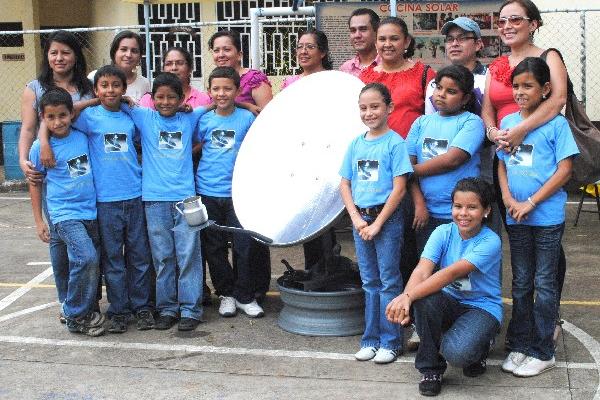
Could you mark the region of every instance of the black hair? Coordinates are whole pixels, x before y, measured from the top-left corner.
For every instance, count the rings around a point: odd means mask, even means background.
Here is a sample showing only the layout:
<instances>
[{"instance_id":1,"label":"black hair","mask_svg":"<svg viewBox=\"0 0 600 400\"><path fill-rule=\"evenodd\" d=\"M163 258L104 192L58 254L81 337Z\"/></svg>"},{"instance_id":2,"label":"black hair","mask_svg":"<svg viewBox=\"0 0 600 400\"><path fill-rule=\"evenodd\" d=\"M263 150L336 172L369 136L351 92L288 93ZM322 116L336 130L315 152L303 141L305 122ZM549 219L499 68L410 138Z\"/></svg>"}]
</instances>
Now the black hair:
<instances>
[{"instance_id":1,"label":"black hair","mask_svg":"<svg viewBox=\"0 0 600 400\"><path fill-rule=\"evenodd\" d=\"M493 201L493 193L491 185L482 179L478 177L470 177L468 178L464 178L458 181L453 190L451 197L453 203L456 192L471 192L475 193L478 197L481 204L484 209L490 207L490 212L487 218L489 220L491 213L491 205Z\"/></svg>"},{"instance_id":2,"label":"black hair","mask_svg":"<svg viewBox=\"0 0 600 400\"><path fill-rule=\"evenodd\" d=\"M59 30L52 33L47 39L44 46L41 69L38 80L43 88L47 90L55 86L53 71L50 67L48 59L48 53L53 42L64 44L69 47L73 52L75 56L75 63L73 67L73 74L71 83L74 84L81 96L92 92L92 85L86 75L87 71L87 64L80 44L74 34L63 30Z\"/></svg>"},{"instance_id":3,"label":"black hair","mask_svg":"<svg viewBox=\"0 0 600 400\"><path fill-rule=\"evenodd\" d=\"M322 65L325 70L329 70L333 69L333 64L330 57L328 39L325 33L321 31L312 28L301 32L298 37L298 41L302 37L307 34L311 34L315 36L317 46L320 51L325 54L321 61Z\"/></svg>"},{"instance_id":4,"label":"black hair","mask_svg":"<svg viewBox=\"0 0 600 400\"><path fill-rule=\"evenodd\" d=\"M182 47L176 46L172 46L174 47L169 47L163 54L162 60L163 66L164 69L164 65L166 58L170 52L175 51L179 52L184 57L186 62L190 68L190 70L193 70L193 60L192 56L188 50Z\"/></svg>"},{"instance_id":5,"label":"black hair","mask_svg":"<svg viewBox=\"0 0 600 400\"><path fill-rule=\"evenodd\" d=\"M369 90L373 90L378 91L381 95L383 99L385 104L388 106L392 103L392 100L391 95L388 88L383 84L378 82L374 82L366 85L362 88L360 92L359 97L365 92Z\"/></svg>"},{"instance_id":6,"label":"black hair","mask_svg":"<svg viewBox=\"0 0 600 400\"><path fill-rule=\"evenodd\" d=\"M141 37L136 33L129 30L125 30L116 34L111 44L109 53L113 64L115 63L115 56L120 46L120 42L124 39L135 39L138 45L140 51L140 55L142 54L144 47L144 43Z\"/></svg>"},{"instance_id":7,"label":"black hair","mask_svg":"<svg viewBox=\"0 0 600 400\"><path fill-rule=\"evenodd\" d=\"M528 72L532 74L537 82L542 86L551 81L550 80L550 71L549 67L546 62L542 59L538 57L526 57L516 66L511 75L511 80L512 82L517 75Z\"/></svg>"},{"instance_id":8,"label":"black hair","mask_svg":"<svg viewBox=\"0 0 600 400\"><path fill-rule=\"evenodd\" d=\"M378 28L380 22L380 18L378 14L373 10L368 8L356 8L351 14L348 20L348 25L350 25L351 20L354 16L367 15L369 16L370 22L372 29L376 32Z\"/></svg>"},{"instance_id":9,"label":"black hair","mask_svg":"<svg viewBox=\"0 0 600 400\"><path fill-rule=\"evenodd\" d=\"M94 88L96 88L99 80L102 77L110 76L114 76L118 78L122 81L123 86L126 91L127 87L127 79L125 73L120 69L114 65L110 64L102 67L97 70L94 79Z\"/></svg>"},{"instance_id":10,"label":"black hair","mask_svg":"<svg viewBox=\"0 0 600 400\"><path fill-rule=\"evenodd\" d=\"M381 20L379 24L379 28L384 25L388 24L392 24L398 26L401 30L403 34L406 38L410 38L410 43L403 55L405 59L412 57L414 55L415 45L415 40L413 36L409 34L407 24L401 18L395 17L386 17Z\"/></svg>"},{"instance_id":11,"label":"black hair","mask_svg":"<svg viewBox=\"0 0 600 400\"><path fill-rule=\"evenodd\" d=\"M183 89L182 84L179 78L175 74L168 72L162 72L154 79L152 89L152 96L154 96L159 87L163 86L167 86L171 88L178 95L180 99L184 99Z\"/></svg>"},{"instance_id":12,"label":"black hair","mask_svg":"<svg viewBox=\"0 0 600 400\"><path fill-rule=\"evenodd\" d=\"M236 88L240 88L240 76L234 68L226 66L216 67L210 74L208 80L208 87L211 88L212 80L216 78L224 78L231 79L236 87Z\"/></svg>"},{"instance_id":13,"label":"black hair","mask_svg":"<svg viewBox=\"0 0 600 400\"><path fill-rule=\"evenodd\" d=\"M208 43L211 50L213 49L214 45L214 41L218 38L222 37L226 37L230 38L231 42L238 52L242 52L241 45L241 41L239 33L232 31L227 30L223 30L215 33L211 36Z\"/></svg>"},{"instance_id":14,"label":"black hair","mask_svg":"<svg viewBox=\"0 0 600 400\"><path fill-rule=\"evenodd\" d=\"M500 7L499 12L501 12L503 8L510 4L515 3L519 5L524 8L526 12L526 16L532 21L536 21L538 24L538 28L542 26L543 22L540 11L533 1L529 0L506 0Z\"/></svg>"},{"instance_id":15,"label":"black hair","mask_svg":"<svg viewBox=\"0 0 600 400\"><path fill-rule=\"evenodd\" d=\"M439 70L436 75L434 81L436 85L440 83L443 77L446 77L453 80L463 93L470 96L469 101L464 107L465 110L474 113L476 112L476 97L473 93L474 87L474 78L472 72L462 65L449 65Z\"/></svg>"},{"instance_id":16,"label":"black hair","mask_svg":"<svg viewBox=\"0 0 600 400\"><path fill-rule=\"evenodd\" d=\"M39 108L42 114L43 114L46 106L58 106L62 105L66 106L69 112L73 112L73 101L71 95L64 88L56 87L52 87L43 94L39 102Z\"/></svg>"}]
</instances>

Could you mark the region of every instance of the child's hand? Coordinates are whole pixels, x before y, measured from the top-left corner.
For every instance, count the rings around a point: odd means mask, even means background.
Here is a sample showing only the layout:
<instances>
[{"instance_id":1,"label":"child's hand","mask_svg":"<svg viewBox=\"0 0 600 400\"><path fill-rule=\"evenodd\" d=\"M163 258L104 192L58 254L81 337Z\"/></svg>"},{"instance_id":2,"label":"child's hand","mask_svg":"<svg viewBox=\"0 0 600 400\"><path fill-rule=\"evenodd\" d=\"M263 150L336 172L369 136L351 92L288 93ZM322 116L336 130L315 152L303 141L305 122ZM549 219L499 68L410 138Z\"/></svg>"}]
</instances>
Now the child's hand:
<instances>
[{"instance_id":1,"label":"child's hand","mask_svg":"<svg viewBox=\"0 0 600 400\"><path fill-rule=\"evenodd\" d=\"M40 240L41 240L46 243L49 243L50 239L50 236L48 227L45 223L41 223L41 224L36 225L36 231Z\"/></svg>"},{"instance_id":2,"label":"child's hand","mask_svg":"<svg viewBox=\"0 0 600 400\"><path fill-rule=\"evenodd\" d=\"M259 114L262 110L261 108L255 105L250 105L248 108L249 111L253 113L254 116L258 116Z\"/></svg>"},{"instance_id":3,"label":"child's hand","mask_svg":"<svg viewBox=\"0 0 600 400\"><path fill-rule=\"evenodd\" d=\"M357 213L351 217L351 219L355 229L359 232L369 224Z\"/></svg>"},{"instance_id":4,"label":"child's hand","mask_svg":"<svg viewBox=\"0 0 600 400\"><path fill-rule=\"evenodd\" d=\"M390 322L406 326L411 322L410 315L410 311L411 301L409 296L403 293L395 298L387 305L385 313L386 317Z\"/></svg>"},{"instance_id":5,"label":"child's hand","mask_svg":"<svg viewBox=\"0 0 600 400\"><path fill-rule=\"evenodd\" d=\"M40 160L42 164L45 168L54 168L56 165L56 161L54 157L54 154L50 146L46 144L41 144L40 149Z\"/></svg>"},{"instance_id":6,"label":"child's hand","mask_svg":"<svg viewBox=\"0 0 600 400\"><path fill-rule=\"evenodd\" d=\"M380 232L381 228L380 224L373 223L370 225L368 225L363 228L359 231L359 234L362 239L367 241L371 240Z\"/></svg>"},{"instance_id":7,"label":"child's hand","mask_svg":"<svg viewBox=\"0 0 600 400\"><path fill-rule=\"evenodd\" d=\"M427 225L429 217L429 213L424 203L422 204L415 204L415 215L413 221L412 227L417 231L421 230Z\"/></svg>"},{"instance_id":8,"label":"child's hand","mask_svg":"<svg viewBox=\"0 0 600 400\"><path fill-rule=\"evenodd\" d=\"M129 107L132 108L138 104L136 102L132 97L124 95L121 99L121 102L128 104Z\"/></svg>"},{"instance_id":9,"label":"child's hand","mask_svg":"<svg viewBox=\"0 0 600 400\"><path fill-rule=\"evenodd\" d=\"M179 105L178 111L181 112L189 113L193 111L193 107L190 105L186 103Z\"/></svg>"},{"instance_id":10,"label":"child's hand","mask_svg":"<svg viewBox=\"0 0 600 400\"><path fill-rule=\"evenodd\" d=\"M28 160L21 160L19 162L21 168L24 173L26 181L30 184L34 186L41 185L45 176L40 172L35 169L33 163Z\"/></svg>"},{"instance_id":11,"label":"child's hand","mask_svg":"<svg viewBox=\"0 0 600 400\"><path fill-rule=\"evenodd\" d=\"M512 217L519 223L524 220L528 218L528 213L534 209L533 205L527 201L523 202L518 202L514 201L511 205L509 212Z\"/></svg>"}]
</instances>

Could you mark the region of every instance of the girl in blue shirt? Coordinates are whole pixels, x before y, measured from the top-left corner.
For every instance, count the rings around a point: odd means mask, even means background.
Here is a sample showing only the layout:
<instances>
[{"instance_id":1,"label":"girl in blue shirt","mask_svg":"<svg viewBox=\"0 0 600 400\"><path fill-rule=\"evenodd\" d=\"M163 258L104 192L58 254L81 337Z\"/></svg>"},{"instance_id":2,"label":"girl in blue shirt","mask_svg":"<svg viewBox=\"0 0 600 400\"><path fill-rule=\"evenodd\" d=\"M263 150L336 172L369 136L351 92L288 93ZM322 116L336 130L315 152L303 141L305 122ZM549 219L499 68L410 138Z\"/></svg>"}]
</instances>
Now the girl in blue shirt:
<instances>
[{"instance_id":1,"label":"girl in blue shirt","mask_svg":"<svg viewBox=\"0 0 600 400\"><path fill-rule=\"evenodd\" d=\"M352 220L356 252L365 298L365 330L361 340L361 349L354 355L358 361L373 360L377 363L383 364L393 362L402 350L403 337L401 327L386 320L385 311L387 305L402 289L402 281L398 265L402 244L403 231L402 212L397 208L405 194L407 177L412 171L404 140L388 126L387 120L394 107L387 87L379 83L371 83L363 88L359 97L360 117L370 130L354 139L347 152L340 171L341 176L340 191L346 208Z\"/></svg>"},{"instance_id":2,"label":"girl in blue shirt","mask_svg":"<svg viewBox=\"0 0 600 400\"><path fill-rule=\"evenodd\" d=\"M521 377L535 376L555 366L553 335L558 308L557 268L564 226L566 193L562 187L569 180L572 170L572 158L579 152L566 118L559 114L547 123L529 132L513 153L497 152L499 160L498 175L503 201L506 207L506 221L511 251L513 308L506 338L511 351L502 366L502 370ZM551 90L549 67L543 59L536 57L528 57L518 64L512 73L513 95L521 111L506 116L501 123L502 129L510 129L532 114L549 95Z\"/></svg>"}]
</instances>

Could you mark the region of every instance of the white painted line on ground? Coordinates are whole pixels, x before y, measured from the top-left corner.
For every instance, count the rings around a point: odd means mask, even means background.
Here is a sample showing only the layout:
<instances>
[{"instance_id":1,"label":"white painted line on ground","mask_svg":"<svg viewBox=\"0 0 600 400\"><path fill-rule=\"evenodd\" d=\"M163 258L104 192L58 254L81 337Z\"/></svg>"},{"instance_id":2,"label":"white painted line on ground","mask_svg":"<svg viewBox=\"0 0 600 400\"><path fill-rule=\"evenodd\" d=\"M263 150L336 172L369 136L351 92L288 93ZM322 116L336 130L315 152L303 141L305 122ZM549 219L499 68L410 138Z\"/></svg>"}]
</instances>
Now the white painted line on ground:
<instances>
[{"instance_id":1,"label":"white painted line on ground","mask_svg":"<svg viewBox=\"0 0 600 400\"><path fill-rule=\"evenodd\" d=\"M53 272L51 267L45 270L39 274L22 287L18 288L0 301L0 311L6 308L25 294L32 289L33 286L42 282L54 273Z\"/></svg>"},{"instance_id":2,"label":"white painted line on ground","mask_svg":"<svg viewBox=\"0 0 600 400\"><path fill-rule=\"evenodd\" d=\"M29 262L25 265L30 266L48 265L51 265L51 262L47 262L45 261L43 262Z\"/></svg>"},{"instance_id":3,"label":"white painted line on ground","mask_svg":"<svg viewBox=\"0 0 600 400\"><path fill-rule=\"evenodd\" d=\"M579 341L583 344L586 349L591 355L595 362L596 368L600 377L600 344L594 338L584 331L578 327L572 324L567 321L564 321L562 327ZM600 400L600 380L594 396L592 400Z\"/></svg>"},{"instance_id":4,"label":"white painted line on ground","mask_svg":"<svg viewBox=\"0 0 600 400\"><path fill-rule=\"evenodd\" d=\"M52 302L29 308L15 312L10 314L4 315L0 317L0 323L20 316L29 314L38 311L55 306L57 306L61 303L54 301L56 302Z\"/></svg>"},{"instance_id":5,"label":"white painted line on ground","mask_svg":"<svg viewBox=\"0 0 600 400\"><path fill-rule=\"evenodd\" d=\"M584 200L583 205L596 205L596 202L594 201L585 201ZM569 205L578 205L579 203L579 201L567 201L566 204Z\"/></svg>"},{"instance_id":6,"label":"white painted line on ground","mask_svg":"<svg viewBox=\"0 0 600 400\"><path fill-rule=\"evenodd\" d=\"M0 200L30 200L30 198L28 197L0 197Z\"/></svg>"}]
</instances>

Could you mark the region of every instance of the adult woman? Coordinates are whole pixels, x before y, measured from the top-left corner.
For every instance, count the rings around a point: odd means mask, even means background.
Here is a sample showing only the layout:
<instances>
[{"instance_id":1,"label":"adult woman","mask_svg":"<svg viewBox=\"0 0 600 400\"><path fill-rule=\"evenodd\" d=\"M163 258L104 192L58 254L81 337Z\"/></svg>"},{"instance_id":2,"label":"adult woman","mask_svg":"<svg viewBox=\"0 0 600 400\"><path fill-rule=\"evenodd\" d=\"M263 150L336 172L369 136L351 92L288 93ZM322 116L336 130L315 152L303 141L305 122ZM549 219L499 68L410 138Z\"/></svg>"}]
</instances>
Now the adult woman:
<instances>
[{"instance_id":1,"label":"adult woman","mask_svg":"<svg viewBox=\"0 0 600 400\"><path fill-rule=\"evenodd\" d=\"M96 104L97 100L93 98L92 86L85 74L87 66L80 44L72 33L60 30L50 35L45 43L41 71L37 79L28 83L23 94L21 104L21 117L22 123L18 146L20 166L29 182L36 184L42 182L42 175L32 168L28 160L30 148L37 134L39 109L38 104L40 98L49 88L54 86L64 88L71 94L76 112L89 105Z\"/></svg>"},{"instance_id":2,"label":"adult woman","mask_svg":"<svg viewBox=\"0 0 600 400\"><path fill-rule=\"evenodd\" d=\"M540 12L534 3L529 0L506 0L500 8L500 15L497 23L500 37L504 44L510 47L510 55L498 57L490 64L486 84L481 116L486 126L488 139L508 150L520 145L526 134L549 121L559 114L566 102L567 94L567 71L559 55L553 51L546 52L546 61L550 69L551 84L552 90L548 98L529 116L513 127L508 130L499 130L500 122L506 115L519 111L519 107L513 98L511 76L513 70L525 57L540 57L545 51L533 44L533 36L535 32L542 24ZM561 245L557 279L560 298L563 286L566 268L566 261L564 252ZM505 220L505 210L497 180L497 168L494 168L497 201L503 220ZM554 337L555 341L560 330L557 324Z\"/></svg>"},{"instance_id":3,"label":"adult woman","mask_svg":"<svg viewBox=\"0 0 600 400\"><path fill-rule=\"evenodd\" d=\"M110 56L112 64L119 68L125 73L127 80L127 89L125 94L136 101L140 100L142 96L151 90L150 84L148 79L137 73L136 69L140 62L143 45L143 41L139 35L129 30L125 30L118 33L114 38L110 47ZM87 77L93 82L96 71L94 70Z\"/></svg>"},{"instance_id":4,"label":"adult woman","mask_svg":"<svg viewBox=\"0 0 600 400\"><path fill-rule=\"evenodd\" d=\"M171 72L178 76L182 84L183 88L184 98L183 103L188 104L193 108L210 104L211 100L207 93L201 91L191 86L191 74L193 70L193 60L191 54L185 49L181 47L171 47L164 53L162 61L162 70L165 72ZM150 93L146 93L140 100L140 105L154 109L154 104Z\"/></svg>"},{"instance_id":5,"label":"adult woman","mask_svg":"<svg viewBox=\"0 0 600 400\"><path fill-rule=\"evenodd\" d=\"M300 34L296 48L297 63L302 69L302 73L297 75L286 77L283 82L282 89L286 87L305 76L326 70L331 70L333 66L329 56L329 52L328 39L324 32L318 30L310 29Z\"/></svg>"}]
</instances>

